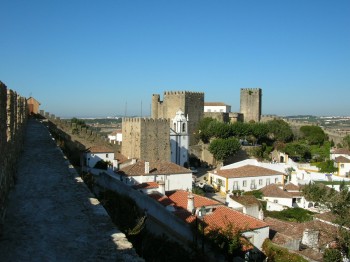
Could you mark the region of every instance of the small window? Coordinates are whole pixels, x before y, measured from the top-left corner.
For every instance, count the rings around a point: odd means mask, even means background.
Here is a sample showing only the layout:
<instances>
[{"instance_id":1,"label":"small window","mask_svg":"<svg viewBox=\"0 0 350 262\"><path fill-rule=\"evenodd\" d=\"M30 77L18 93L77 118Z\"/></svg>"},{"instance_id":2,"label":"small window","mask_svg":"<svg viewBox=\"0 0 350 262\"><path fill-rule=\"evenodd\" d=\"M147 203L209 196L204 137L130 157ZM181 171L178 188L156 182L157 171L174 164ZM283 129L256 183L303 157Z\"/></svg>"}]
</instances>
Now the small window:
<instances>
[{"instance_id":1,"label":"small window","mask_svg":"<svg viewBox=\"0 0 350 262\"><path fill-rule=\"evenodd\" d=\"M266 181L266 185L269 185L270 183L270 178L267 178Z\"/></svg>"},{"instance_id":2,"label":"small window","mask_svg":"<svg viewBox=\"0 0 350 262\"><path fill-rule=\"evenodd\" d=\"M243 187L246 187L247 185L247 181L245 180L243 180Z\"/></svg>"},{"instance_id":3,"label":"small window","mask_svg":"<svg viewBox=\"0 0 350 262\"><path fill-rule=\"evenodd\" d=\"M341 168L344 168L344 164L341 164Z\"/></svg>"},{"instance_id":4,"label":"small window","mask_svg":"<svg viewBox=\"0 0 350 262\"><path fill-rule=\"evenodd\" d=\"M263 185L263 179L259 179L259 185Z\"/></svg>"},{"instance_id":5,"label":"small window","mask_svg":"<svg viewBox=\"0 0 350 262\"><path fill-rule=\"evenodd\" d=\"M274 203L278 203L278 199L277 201L275 198Z\"/></svg>"},{"instance_id":6,"label":"small window","mask_svg":"<svg viewBox=\"0 0 350 262\"><path fill-rule=\"evenodd\" d=\"M174 123L174 128L173 128L175 132L176 130L176 123Z\"/></svg>"},{"instance_id":7,"label":"small window","mask_svg":"<svg viewBox=\"0 0 350 262\"><path fill-rule=\"evenodd\" d=\"M182 132L186 132L186 124L184 122L182 125Z\"/></svg>"},{"instance_id":8,"label":"small window","mask_svg":"<svg viewBox=\"0 0 350 262\"><path fill-rule=\"evenodd\" d=\"M106 154L106 158L108 158L108 154Z\"/></svg>"}]
</instances>

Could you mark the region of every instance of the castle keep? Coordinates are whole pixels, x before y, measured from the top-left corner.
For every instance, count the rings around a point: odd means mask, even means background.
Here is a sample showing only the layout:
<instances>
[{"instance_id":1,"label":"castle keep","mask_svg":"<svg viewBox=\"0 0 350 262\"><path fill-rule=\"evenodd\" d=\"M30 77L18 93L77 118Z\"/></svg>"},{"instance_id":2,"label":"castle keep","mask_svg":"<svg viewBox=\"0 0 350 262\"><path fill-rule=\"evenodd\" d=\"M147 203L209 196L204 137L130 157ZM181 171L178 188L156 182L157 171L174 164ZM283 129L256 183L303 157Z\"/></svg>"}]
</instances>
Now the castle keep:
<instances>
[{"instance_id":1,"label":"castle keep","mask_svg":"<svg viewBox=\"0 0 350 262\"><path fill-rule=\"evenodd\" d=\"M195 133L197 127L197 123L203 118L204 112L204 92L174 91L165 91L163 97L163 101L160 100L160 94L153 94L152 99L152 118L161 118L172 119L176 114L178 110L182 110L189 120L188 125L189 141L190 145L196 144L194 133ZM170 127L171 123L169 122Z\"/></svg>"},{"instance_id":2,"label":"castle keep","mask_svg":"<svg viewBox=\"0 0 350 262\"><path fill-rule=\"evenodd\" d=\"M122 129L122 135L123 139L122 148L122 154L129 158L136 158L148 161L153 161L157 160L170 161L170 124L170 120L166 119L131 118L123 118Z\"/></svg>"},{"instance_id":3,"label":"castle keep","mask_svg":"<svg viewBox=\"0 0 350 262\"><path fill-rule=\"evenodd\" d=\"M262 105L261 103L262 99L262 90L259 88L242 88L240 92L240 113L243 114L244 122L254 121L255 122L260 122L261 115L262 109L261 111Z\"/></svg>"}]
</instances>

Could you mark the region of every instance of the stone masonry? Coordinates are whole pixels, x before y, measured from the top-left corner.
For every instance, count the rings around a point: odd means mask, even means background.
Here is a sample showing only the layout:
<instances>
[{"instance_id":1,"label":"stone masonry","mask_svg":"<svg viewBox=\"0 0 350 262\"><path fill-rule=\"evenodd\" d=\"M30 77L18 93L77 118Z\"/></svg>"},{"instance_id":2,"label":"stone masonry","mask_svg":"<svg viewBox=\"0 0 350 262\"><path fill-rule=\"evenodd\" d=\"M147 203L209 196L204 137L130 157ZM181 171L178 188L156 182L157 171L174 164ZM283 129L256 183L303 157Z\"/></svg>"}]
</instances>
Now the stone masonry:
<instances>
[{"instance_id":1,"label":"stone masonry","mask_svg":"<svg viewBox=\"0 0 350 262\"><path fill-rule=\"evenodd\" d=\"M199 121L203 118L204 114L204 92L174 91L165 91L163 97L163 101L160 100L160 94L153 94L152 99L152 118L161 118L170 119L174 118L178 110L182 110L187 118L187 115L189 120L188 122L189 140L189 144L193 145L197 143L195 136L196 129ZM169 121L169 125L171 124Z\"/></svg>"},{"instance_id":2,"label":"stone masonry","mask_svg":"<svg viewBox=\"0 0 350 262\"><path fill-rule=\"evenodd\" d=\"M244 117L244 122L248 122L252 121L256 122L260 122L262 109L262 89L258 88L242 88L240 92L240 113L242 113Z\"/></svg>"},{"instance_id":3,"label":"stone masonry","mask_svg":"<svg viewBox=\"0 0 350 262\"><path fill-rule=\"evenodd\" d=\"M136 158L148 161L162 160L163 161L170 161L171 157L170 156L171 152L170 147L170 124L168 119L138 118L123 118L122 129L123 135L122 154L129 158Z\"/></svg>"},{"instance_id":4,"label":"stone masonry","mask_svg":"<svg viewBox=\"0 0 350 262\"><path fill-rule=\"evenodd\" d=\"M10 189L14 186L17 162L23 143L23 133L27 118L27 108L26 99L20 96L15 92L13 90L7 89L6 85L0 81L0 224L2 226L6 212L6 201ZM0 229L0 235L1 233L1 227Z\"/></svg>"}]
</instances>

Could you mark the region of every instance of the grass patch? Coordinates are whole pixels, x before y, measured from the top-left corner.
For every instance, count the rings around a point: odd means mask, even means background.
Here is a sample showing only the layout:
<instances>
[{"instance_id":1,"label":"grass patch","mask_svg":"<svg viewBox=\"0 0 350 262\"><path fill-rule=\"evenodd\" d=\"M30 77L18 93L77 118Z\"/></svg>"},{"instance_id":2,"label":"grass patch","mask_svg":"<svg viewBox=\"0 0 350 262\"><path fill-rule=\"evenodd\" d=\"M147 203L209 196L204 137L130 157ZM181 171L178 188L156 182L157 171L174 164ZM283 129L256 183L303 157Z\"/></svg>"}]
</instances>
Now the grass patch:
<instances>
[{"instance_id":1,"label":"grass patch","mask_svg":"<svg viewBox=\"0 0 350 262\"><path fill-rule=\"evenodd\" d=\"M289 208L282 211L265 211L265 216L266 216L286 221L291 222L302 222L311 221L313 218L313 212L300 208Z\"/></svg>"}]
</instances>

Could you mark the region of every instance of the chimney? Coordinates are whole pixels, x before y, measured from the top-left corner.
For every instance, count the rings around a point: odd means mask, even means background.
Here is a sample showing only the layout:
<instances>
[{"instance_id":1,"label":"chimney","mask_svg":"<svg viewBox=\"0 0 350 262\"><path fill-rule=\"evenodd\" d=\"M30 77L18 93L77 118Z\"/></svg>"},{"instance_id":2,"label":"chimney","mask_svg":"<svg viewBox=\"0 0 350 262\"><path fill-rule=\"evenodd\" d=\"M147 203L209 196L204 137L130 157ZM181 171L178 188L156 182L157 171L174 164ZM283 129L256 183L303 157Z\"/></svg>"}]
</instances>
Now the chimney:
<instances>
[{"instance_id":1,"label":"chimney","mask_svg":"<svg viewBox=\"0 0 350 262\"><path fill-rule=\"evenodd\" d=\"M150 169L149 165L151 164L149 162L145 162L145 174L149 174Z\"/></svg>"},{"instance_id":2,"label":"chimney","mask_svg":"<svg viewBox=\"0 0 350 262\"><path fill-rule=\"evenodd\" d=\"M194 203L194 197L191 191L188 193L188 197L187 210L192 213L193 212L195 208Z\"/></svg>"},{"instance_id":3,"label":"chimney","mask_svg":"<svg viewBox=\"0 0 350 262\"><path fill-rule=\"evenodd\" d=\"M159 192L163 195L165 195L165 181L161 180L159 182L158 180Z\"/></svg>"}]
</instances>

